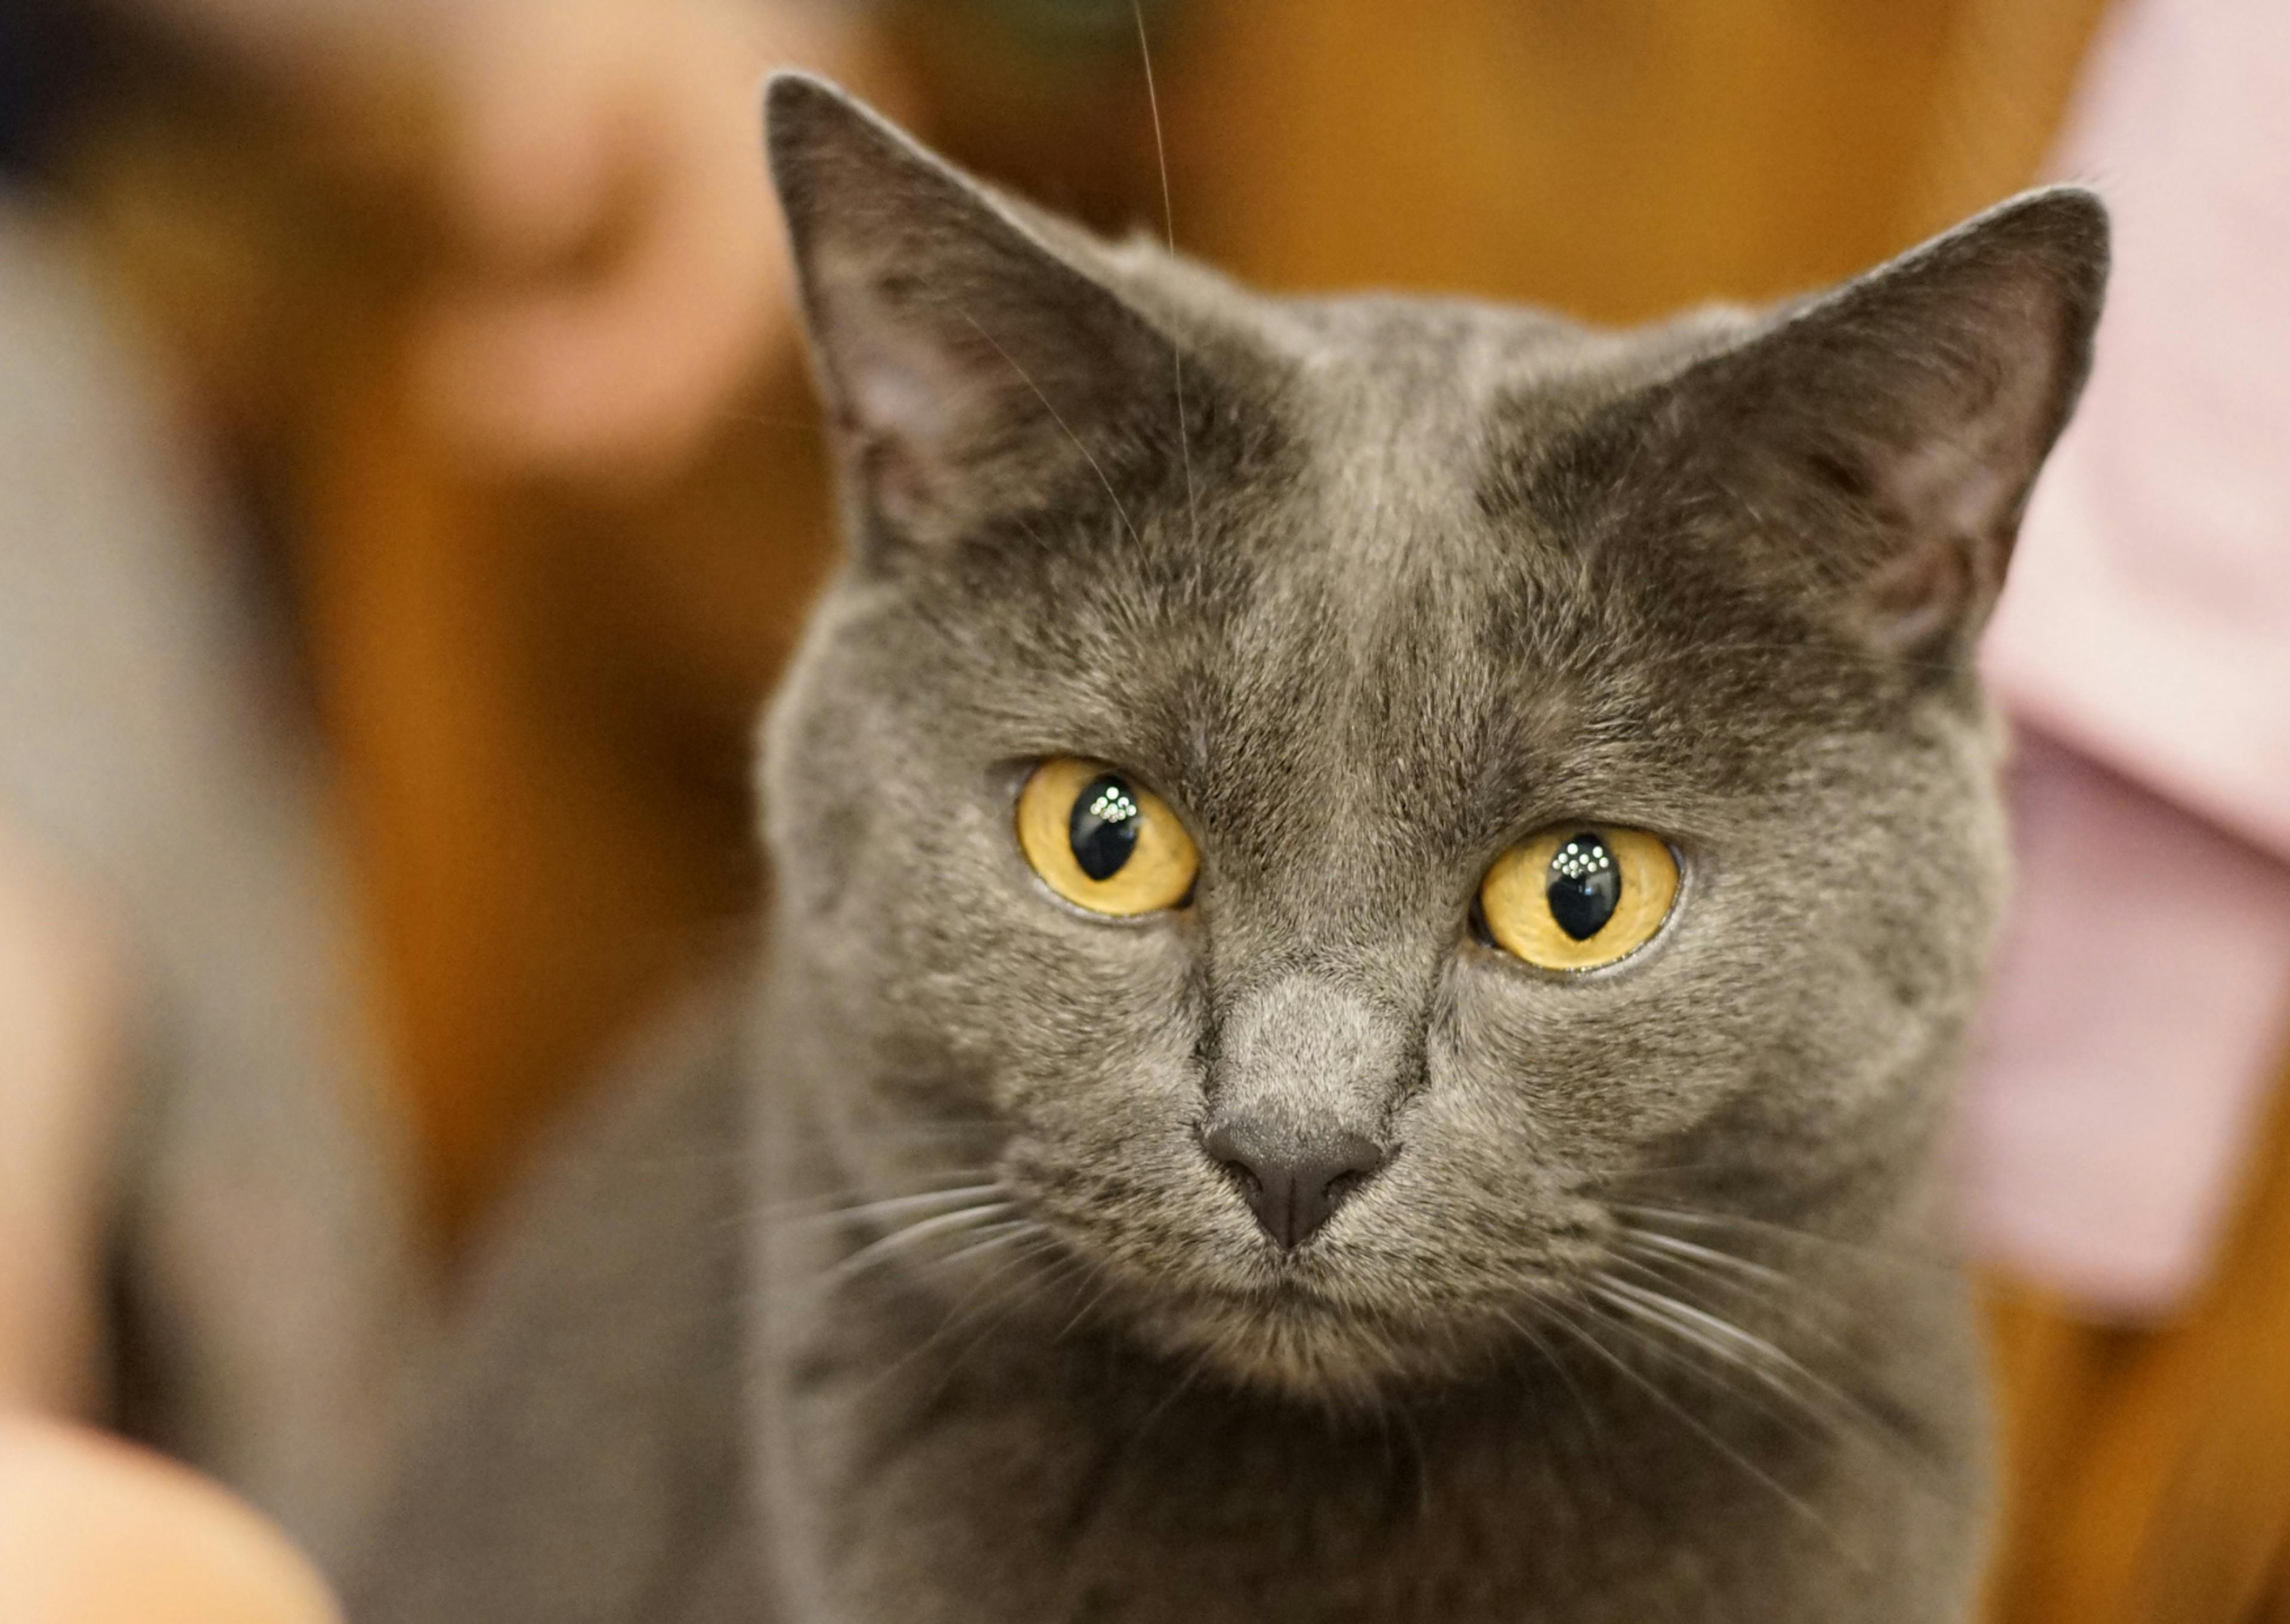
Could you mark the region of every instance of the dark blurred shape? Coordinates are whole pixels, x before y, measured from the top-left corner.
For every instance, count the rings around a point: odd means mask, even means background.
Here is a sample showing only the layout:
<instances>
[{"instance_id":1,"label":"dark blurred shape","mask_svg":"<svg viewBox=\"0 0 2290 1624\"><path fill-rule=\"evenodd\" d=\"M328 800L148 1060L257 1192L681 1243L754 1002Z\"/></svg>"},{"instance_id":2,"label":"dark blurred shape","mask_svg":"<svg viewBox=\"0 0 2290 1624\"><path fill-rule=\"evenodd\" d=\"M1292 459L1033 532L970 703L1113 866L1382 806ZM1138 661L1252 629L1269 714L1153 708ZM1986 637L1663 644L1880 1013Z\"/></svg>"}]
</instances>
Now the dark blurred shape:
<instances>
[{"instance_id":1,"label":"dark blurred shape","mask_svg":"<svg viewBox=\"0 0 2290 1624\"><path fill-rule=\"evenodd\" d=\"M982 20L997 25L1012 41L1045 52L1099 52L1109 49L1133 51L1141 13L1149 30L1159 27L1163 15L1175 9L1175 0L972 0L968 7Z\"/></svg>"},{"instance_id":2,"label":"dark blurred shape","mask_svg":"<svg viewBox=\"0 0 2290 1624\"><path fill-rule=\"evenodd\" d=\"M44 175L68 136L73 114L118 53L113 31L94 8L61 0L16 0L0 9L0 178L20 185Z\"/></svg>"}]
</instances>

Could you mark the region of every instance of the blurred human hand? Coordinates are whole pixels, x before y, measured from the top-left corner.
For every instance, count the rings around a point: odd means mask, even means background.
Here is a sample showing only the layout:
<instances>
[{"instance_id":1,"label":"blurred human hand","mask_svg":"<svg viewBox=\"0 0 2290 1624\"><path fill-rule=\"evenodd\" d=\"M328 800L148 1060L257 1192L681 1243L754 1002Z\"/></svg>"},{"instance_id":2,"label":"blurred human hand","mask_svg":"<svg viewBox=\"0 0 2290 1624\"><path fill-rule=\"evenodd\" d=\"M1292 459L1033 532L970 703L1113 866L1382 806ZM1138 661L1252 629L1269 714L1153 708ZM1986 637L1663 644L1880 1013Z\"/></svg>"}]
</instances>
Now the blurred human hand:
<instances>
[{"instance_id":1,"label":"blurred human hand","mask_svg":"<svg viewBox=\"0 0 2290 1624\"><path fill-rule=\"evenodd\" d=\"M436 186L460 251L418 321L412 371L417 396L466 447L506 471L640 478L670 470L697 448L732 396L795 331L779 215L766 180L758 123L760 81L774 67L806 65L882 93L882 74L842 7L813 0L139 0L221 44L287 91L290 100L353 146L372 135L355 124L397 117L404 103L375 91L377 81L413 81L441 122Z\"/></svg>"},{"instance_id":2,"label":"blurred human hand","mask_svg":"<svg viewBox=\"0 0 2290 1624\"><path fill-rule=\"evenodd\" d=\"M93 909L31 843L0 820L0 1407L20 1404L67 1411L85 1402L92 1384L100 1243L111 1140L121 1106L117 1058L119 1016L115 967Z\"/></svg>"},{"instance_id":3,"label":"blurred human hand","mask_svg":"<svg viewBox=\"0 0 2290 1624\"><path fill-rule=\"evenodd\" d=\"M219 1488L155 1456L30 1412L76 1408L90 1398L95 1362L94 1323L105 1175L119 1109L119 970L92 902L21 832L0 821L0 1619L16 1624L330 1624L337 1616L320 1582L278 1534Z\"/></svg>"},{"instance_id":4,"label":"blurred human hand","mask_svg":"<svg viewBox=\"0 0 2290 1624\"><path fill-rule=\"evenodd\" d=\"M340 1612L315 1571L276 1530L223 1490L179 1465L92 1431L26 1416L0 1414L0 1617L13 1624L338 1624Z\"/></svg>"}]
</instances>

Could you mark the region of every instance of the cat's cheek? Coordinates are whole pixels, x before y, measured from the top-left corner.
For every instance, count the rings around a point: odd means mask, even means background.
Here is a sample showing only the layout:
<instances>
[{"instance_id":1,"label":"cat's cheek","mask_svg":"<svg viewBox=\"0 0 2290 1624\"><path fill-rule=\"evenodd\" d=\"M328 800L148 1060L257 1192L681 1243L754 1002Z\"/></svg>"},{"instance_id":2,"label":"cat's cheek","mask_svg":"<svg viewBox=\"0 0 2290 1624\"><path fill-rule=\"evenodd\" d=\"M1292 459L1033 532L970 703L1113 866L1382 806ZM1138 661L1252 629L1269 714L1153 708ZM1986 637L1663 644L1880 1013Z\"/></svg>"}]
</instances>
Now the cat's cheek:
<instances>
[{"instance_id":1,"label":"cat's cheek","mask_svg":"<svg viewBox=\"0 0 2290 1624\"><path fill-rule=\"evenodd\" d=\"M1707 1110L1733 1065L1700 1012L1709 993L1688 946L1656 943L1662 958L1580 977L1551 976L1499 960L1492 949L1461 955L1450 973L1442 1020L1433 1029L1429 1086L1462 1098L1485 1120L1510 1123L1535 1155L1590 1169L1695 1120Z\"/></svg>"},{"instance_id":2,"label":"cat's cheek","mask_svg":"<svg viewBox=\"0 0 2290 1624\"><path fill-rule=\"evenodd\" d=\"M997 1109L1044 1143L1073 1177L1087 1179L1093 1164L1117 1166L1122 1146L1149 1147L1160 1140L1189 1133L1198 1118L1199 1081L1195 1060L1206 1004L1194 952L1181 932L1161 924L1137 928L1058 917L1053 899L1029 899L1028 911L997 961L974 963L970 984L960 991L996 1034L989 1084Z\"/></svg>"}]
</instances>

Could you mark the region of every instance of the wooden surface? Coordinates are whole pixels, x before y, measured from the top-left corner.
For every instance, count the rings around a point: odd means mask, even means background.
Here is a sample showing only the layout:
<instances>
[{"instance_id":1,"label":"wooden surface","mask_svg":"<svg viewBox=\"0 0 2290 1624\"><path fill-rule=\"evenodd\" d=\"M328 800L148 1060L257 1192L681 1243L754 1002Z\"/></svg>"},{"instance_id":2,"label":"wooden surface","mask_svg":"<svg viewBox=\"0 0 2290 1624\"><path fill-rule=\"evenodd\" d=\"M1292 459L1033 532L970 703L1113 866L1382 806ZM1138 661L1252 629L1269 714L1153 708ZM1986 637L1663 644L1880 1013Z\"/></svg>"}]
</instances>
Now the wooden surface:
<instances>
[{"instance_id":1,"label":"wooden surface","mask_svg":"<svg viewBox=\"0 0 2290 1624\"><path fill-rule=\"evenodd\" d=\"M592 501L499 490L460 476L411 422L385 373L327 400L323 437L293 487L309 518L297 570L320 716L338 755L343 828L362 876L404 1092L432 1154L434 1209L450 1233L462 1232L499 1190L532 1133L644 1018L716 956L738 949L760 897L747 788L751 719L793 636L825 553L824 489L814 434L795 416L789 434L740 431L689 488L642 500ZM763 404L802 412L792 367Z\"/></svg>"},{"instance_id":2,"label":"wooden surface","mask_svg":"<svg viewBox=\"0 0 2290 1624\"><path fill-rule=\"evenodd\" d=\"M2166 1326L2114 1331L2079 1324L2061 1305L2000 1282L1992 1292L1998 1368L2005 1388L2012 1471L2009 1535L1996 1572L1994 1619L2000 1624L2238 1624L2289 1617L2290 1533L2290 1076L2286 1076L2271 1128L2256 1150L2242 1210L2213 1280L2189 1310Z\"/></svg>"},{"instance_id":3,"label":"wooden surface","mask_svg":"<svg viewBox=\"0 0 2290 1624\"><path fill-rule=\"evenodd\" d=\"M757 891L742 799L749 708L777 665L829 551L824 479L799 378L773 366L686 477L643 497L508 487L460 465L406 405L398 374L405 311L436 267L391 193L351 191L196 107L152 112L83 166L82 203L276 537L381 975L375 992L430 1159L437 1213L458 1234L487 1205L541 1124L657 996L749 913ZM2091 0L1195 0L1157 42L1179 242L1277 286L1389 284L1513 295L1621 320L1702 297L1760 298L1853 272L2025 182L2036 171L2099 12ZM2184 1319L2156 1331L2095 1329L2024 1284L1990 1283L2010 1492L1990 1612L1995 1624L2290 1624L2290 1157L2278 1132L2215 1285ZM1125 44L1058 52L999 37L961 0L906 7L906 50L949 149L1104 226L1160 225L1162 203L1141 78Z\"/></svg>"}]
</instances>

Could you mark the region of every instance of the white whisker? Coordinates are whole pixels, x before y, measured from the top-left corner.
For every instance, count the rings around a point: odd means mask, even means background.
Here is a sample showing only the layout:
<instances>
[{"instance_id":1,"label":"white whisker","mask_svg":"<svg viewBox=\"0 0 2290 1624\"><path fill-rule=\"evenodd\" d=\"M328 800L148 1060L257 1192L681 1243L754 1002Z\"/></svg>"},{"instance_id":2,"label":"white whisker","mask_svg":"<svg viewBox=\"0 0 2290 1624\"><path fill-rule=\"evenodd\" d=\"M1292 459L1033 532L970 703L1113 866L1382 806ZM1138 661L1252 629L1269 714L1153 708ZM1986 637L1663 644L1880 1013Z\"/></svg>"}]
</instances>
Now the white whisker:
<instances>
[{"instance_id":1,"label":"white whisker","mask_svg":"<svg viewBox=\"0 0 2290 1624\"><path fill-rule=\"evenodd\" d=\"M1599 1439L1599 1425L1597 1413L1580 1388L1558 1351L1533 1324L1530 1312L1528 1318L1504 1312L1500 1316L1533 1346L1544 1362L1556 1372L1584 1420L1588 1437L1596 1444Z\"/></svg>"},{"instance_id":2,"label":"white whisker","mask_svg":"<svg viewBox=\"0 0 2290 1624\"><path fill-rule=\"evenodd\" d=\"M813 1214L805 1221L809 1224L837 1226L853 1223L873 1223L908 1212L965 1202L979 1196L999 1194L1003 1187L996 1180L843 1205Z\"/></svg>"},{"instance_id":3,"label":"white whisker","mask_svg":"<svg viewBox=\"0 0 2290 1624\"><path fill-rule=\"evenodd\" d=\"M933 1260L933 1268L947 1268L967 1257L1000 1247L1039 1230L1039 1225L1031 1219L1017 1218L981 1226L977 1233L983 1236Z\"/></svg>"},{"instance_id":4,"label":"white whisker","mask_svg":"<svg viewBox=\"0 0 2290 1624\"><path fill-rule=\"evenodd\" d=\"M1795 1289L1797 1283L1780 1271L1750 1259L1652 1230L1636 1228L1628 1232L1630 1240L1677 1259L1696 1261L1721 1273L1729 1271L1779 1287Z\"/></svg>"},{"instance_id":5,"label":"white whisker","mask_svg":"<svg viewBox=\"0 0 2290 1624\"><path fill-rule=\"evenodd\" d=\"M936 1236L973 1228L1017 1208L1013 1201L990 1202L918 1220L881 1236L856 1251L823 1273L820 1281L826 1289L832 1291L885 1259L909 1249Z\"/></svg>"},{"instance_id":6,"label":"white whisker","mask_svg":"<svg viewBox=\"0 0 2290 1624\"><path fill-rule=\"evenodd\" d=\"M1723 1457L1774 1493L1843 1550L1846 1548L1831 1525L1808 1503L1686 1410L1660 1387L1602 1343L1592 1332L1571 1318L1564 1316L1555 1317L1553 1322L1576 1337L1600 1359L1669 1412ZM1619 1322L1608 1321L1628 1334L1631 1328Z\"/></svg>"},{"instance_id":7,"label":"white whisker","mask_svg":"<svg viewBox=\"0 0 2290 1624\"><path fill-rule=\"evenodd\" d=\"M1886 1267L1902 1272L1926 1274L1937 1279L1954 1278L1955 1267L1943 1257L1868 1245L1769 1220L1722 1212L1610 1203L1610 1210L1627 1218L1647 1220L1637 1228L1649 1233L1653 1224L1664 1223L1690 1230L1754 1238L1779 1246L1795 1246L1865 1267Z\"/></svg>"},{"instance_id":8,"label":"white whisker","mask_svg":"<svg viewBox=\"0 0 2290 1624\"><path fill-rule=\"evenodd\" d=\"M1176 253L1172 194L1164 129L1141 0L1132 0L1153 127L1163 198L1165 230L1171 256ZM1179 441L1185 476L1191 540L1197 546L1199 537L1197 500L1189 453L1189 437L1185 401L1181 345L1173 334L1170 340Z\"/></svg>"},{"instance_id":9,"label":"white whisker","mask_svg":"<svg viewBox=\"0 0 2290 1624\"><path fill-rule=\"evenodd\" d=\"M1100 462L1067 423L1029 373L965 310L956 305L957 311L1024 381L1052 419L1095 474L1133 543L1141 548L1141 539Z\"/></svg>"},{"instance_id":10,"label":"white whisker","mask_svg":"<svg viewBox=\"0 0 2290 1624\"><path fill-rule=\"evenodd\" d=\"M1788 1412L1838 1437L1855 1437L1878 1446L1887 1454L1928 1468L1933 1465L1893 1423L1771 1341L1702 1308L1607 1276L1592 1291L1612 1308L1662 1331L1677 1342L1746 1377L1786 1406Z\"/></svg>"}]
</instances>

